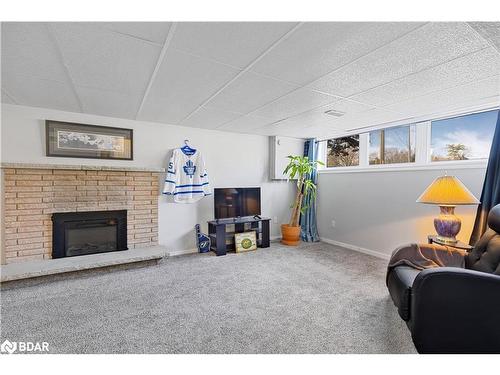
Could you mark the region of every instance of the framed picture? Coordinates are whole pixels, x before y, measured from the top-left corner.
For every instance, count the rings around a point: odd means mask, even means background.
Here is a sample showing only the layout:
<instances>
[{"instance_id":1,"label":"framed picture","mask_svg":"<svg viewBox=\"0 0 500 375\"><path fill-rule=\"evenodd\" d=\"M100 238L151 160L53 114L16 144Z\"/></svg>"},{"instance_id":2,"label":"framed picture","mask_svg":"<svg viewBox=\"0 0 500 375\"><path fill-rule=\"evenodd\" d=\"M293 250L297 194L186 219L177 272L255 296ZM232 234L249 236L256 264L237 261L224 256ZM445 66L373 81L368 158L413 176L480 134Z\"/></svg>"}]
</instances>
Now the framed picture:
<instances>
[{"instance_id":1,"label":"framed picture","mask_svg":"<svg viewBox=\"0 0 500 375\"><path fill-rule=\"evenodd\" d=\"M46 120L46 156L109 159L133 160L133 130L129 129L64 122L50 120Z\"/></svg>"},{"instance_id":2,"label":"framed picture","mask_svg":"<svg viewBox=\"0 0 500 375\"><path fill-rule=\"evenodd\" d=\"M236 251L237 253L242 252L254 250L258 249L257 248L256 232L254 231L250 231L246 232L240 233L235 233L235 245Z\"/></svg>"}]
</instances>

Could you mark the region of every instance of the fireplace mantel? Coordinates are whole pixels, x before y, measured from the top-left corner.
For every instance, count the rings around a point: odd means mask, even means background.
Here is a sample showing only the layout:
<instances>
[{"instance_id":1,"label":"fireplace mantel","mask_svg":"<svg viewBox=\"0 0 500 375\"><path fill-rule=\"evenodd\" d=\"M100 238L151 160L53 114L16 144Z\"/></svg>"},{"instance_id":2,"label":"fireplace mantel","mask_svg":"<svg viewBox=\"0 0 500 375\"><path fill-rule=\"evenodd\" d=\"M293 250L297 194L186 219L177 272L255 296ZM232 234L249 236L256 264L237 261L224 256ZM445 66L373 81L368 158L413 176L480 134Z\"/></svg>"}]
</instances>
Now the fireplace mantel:
<instances>
[{"instance_id":1,"label":"fireplace mantel","mask_svg":"<svg viewBox=\"0 0 500 375\"><path fill-rule=\"evenodd\" d=\"M140 167L110 166L88 165L80 165L58 164L48 164L26 163L1 163L1 169L43 169L50 170L48 169L63 170L78 170L101 171L114 171L137 172L143 172L160 173L165 172L165 168L149 167Z\"/></svg>"}]
</instances>

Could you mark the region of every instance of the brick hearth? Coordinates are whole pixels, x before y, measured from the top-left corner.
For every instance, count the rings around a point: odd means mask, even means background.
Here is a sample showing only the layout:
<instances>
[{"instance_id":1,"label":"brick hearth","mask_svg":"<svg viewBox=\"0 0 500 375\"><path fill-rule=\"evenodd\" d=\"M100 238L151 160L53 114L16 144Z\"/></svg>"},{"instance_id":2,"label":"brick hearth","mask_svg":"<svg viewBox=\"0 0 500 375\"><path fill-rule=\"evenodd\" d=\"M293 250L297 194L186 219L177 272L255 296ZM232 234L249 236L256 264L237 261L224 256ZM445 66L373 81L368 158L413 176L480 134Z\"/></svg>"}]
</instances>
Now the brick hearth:
<instances>
[{"instance_id":1,"label":"brick hearth","mask_svg":"<svg viewBox=\"0 0 500 375\"><path fill-rule=\"evenodd\" d=\"M52 250L52 227L51 214L57 212L92 211L128 209L127 228L129 249L158 245L158 216L159 172L128 170L98 170L94 166L87 169L81 166L79 170L56 167L50 169L46 167L35 168L9 167L3 166L4 188L4 224L5 228L4 249L6 263L40 259L50 259Z\"/></svg>"}]
</instances>

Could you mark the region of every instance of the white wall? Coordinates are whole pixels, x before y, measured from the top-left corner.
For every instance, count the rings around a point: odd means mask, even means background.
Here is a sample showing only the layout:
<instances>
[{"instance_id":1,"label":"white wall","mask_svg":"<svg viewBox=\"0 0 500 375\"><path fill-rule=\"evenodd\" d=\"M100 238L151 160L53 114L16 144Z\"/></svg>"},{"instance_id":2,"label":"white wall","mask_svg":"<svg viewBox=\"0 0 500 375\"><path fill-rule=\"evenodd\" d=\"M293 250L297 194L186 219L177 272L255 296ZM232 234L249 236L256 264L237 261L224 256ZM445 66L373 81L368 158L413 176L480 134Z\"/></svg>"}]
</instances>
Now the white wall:
<instances>
[{"instance_id":1,"label":"white wall","mask_svg":"<svg viewBox=\"0 0 500 375\"><path fill-rule=\"evenodd\" d=\"M416 200L434 178L444 174L445 170L417 170L346 173L320 173L318 187L318 228L321 237L369 250L388 256L397 246L412 242L426 242L427 234L434 234L433 219L439 212L439 207L431 205L417 204ZM479 200L484 178L485 168L446 168L447 174L457 176ZM462 220L462 229L458 238L467 243L471 232L475 216L476 206L458 206L455 211ZM336 220L335 227L332 227L332 220Z\"/></svg>"},{"instance_id":2,"label":"white wall","mask_svg":"<svg viewBox=\"0 0 500 375\"><path fill-rule=\"evenodd\" d=\"M237 187L258 186L262 187L262 212L264 216L278 219L272 226L272 235L279 235L279 223L288 222L289 204L293 196L293 184L285 181L270 181L269 176L269 137L233 133L113 118L29 107L2 104L2 147L1 154L3 162L103 165L131 167L165 167L169 153L174 148L182 146L184 139L189 139L192 146L203 152L212 187ZM130 128L134 129L134 160L130 161L45 157L45 119ZM207 197L194 204L175 204L167 197L161 196L159 202L159 242L171 251L180 251L195 248L193 225L200 222L206 231L206 221L213 218L213 197Z\"/></svg>"}]
</instances>

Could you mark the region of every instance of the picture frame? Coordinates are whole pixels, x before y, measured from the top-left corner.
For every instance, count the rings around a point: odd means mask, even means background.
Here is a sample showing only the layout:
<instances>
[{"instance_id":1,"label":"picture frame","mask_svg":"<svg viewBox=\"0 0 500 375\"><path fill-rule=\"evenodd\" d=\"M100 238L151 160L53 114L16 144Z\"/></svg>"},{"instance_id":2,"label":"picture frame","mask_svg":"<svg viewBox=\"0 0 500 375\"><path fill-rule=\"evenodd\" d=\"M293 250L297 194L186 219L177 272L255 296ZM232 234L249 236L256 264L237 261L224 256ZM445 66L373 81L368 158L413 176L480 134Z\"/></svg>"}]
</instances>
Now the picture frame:
<instances>
[{"instance_id":1,"label":"picture frame","mask_svg":"<svg viewBox=\"0 0 500 375\"><path fill-rule=\"evenodd\" d=\"M129 160L133 160L133 129L120 128L49 120L45 120L46 140L46 156L55 157L87 158L102 159Z\"/></svg>"},{"instance_id":2,"label":"picture frame","mask_svg":"<svg viewBox=\"0 0 500 375\"><path fill-rule=\"evenodd\" d=\"M236 233L235 234L235 249L237 253L255 250L257 249L257 243L256 232L254 231L246 231L248 232Z\"/></svg>"}]
</instances>

